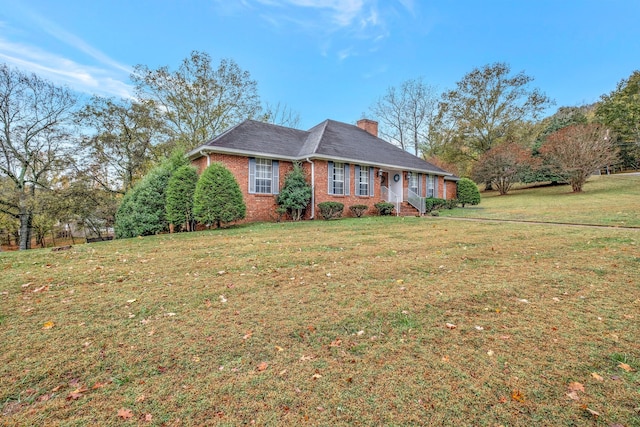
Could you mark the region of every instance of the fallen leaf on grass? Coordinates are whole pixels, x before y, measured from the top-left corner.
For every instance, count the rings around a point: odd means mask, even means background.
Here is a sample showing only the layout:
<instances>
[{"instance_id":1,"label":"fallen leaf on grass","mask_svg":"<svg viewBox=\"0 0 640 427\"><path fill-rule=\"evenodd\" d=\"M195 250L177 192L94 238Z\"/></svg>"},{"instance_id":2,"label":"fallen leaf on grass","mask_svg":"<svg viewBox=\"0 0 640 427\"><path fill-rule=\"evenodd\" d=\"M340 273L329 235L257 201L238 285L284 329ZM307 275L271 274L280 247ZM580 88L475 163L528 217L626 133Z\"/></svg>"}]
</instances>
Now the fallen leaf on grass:
<instances>
[{"instance_id":1,"label":"fallen leaf on grass","mask_svg":"<svg viewBox=\"0 0 640 427\"><path fill-rule=\"evenodd\" d=\"M129 419L133 417L133 413L130 409L122 408L118 410L117 415L118 417L123 419L125 420Z\"/></svg>"},{"instance_id":2,"label":"fallen leaf on grass","mask_svg":"<svg viewBox=\"0 0 640 427\"><path fill-rule=\"evenodd\" d=\"M247 339L251 338L252 334L252 332L251 331L247 332L243 337L243 340L247 340Z\"/></svg>"},{"instance_id":3,"label":"fallen leaf on grass","mask_svg":"<svg viewBox=\"0 0 640 427\"><path fill-rule=\"evenodd\" d=\"M572 382L568 384L568 389L570 392L574 391L578 392L577 391L585 392L584 385L578 382Z\"/></svg>"},{"instance_id":4,"label":"fallen leaf on grass","mask_svg":"<svg viewBox=\"0 0 640 427\"><path fill-rule=\"evenodd\" d=\"M314 357L312 356L303 356L305 355L301 356L299 360L302 361L308 361L312 359Z\"/></svg>"},{"instance_id":5,"label":"fallen leaf on grass","mask_svg":"<svg viewBox=\"0 0 640 427\"><path fill-rule=\"evenodd\" d=\"M66 400L76 400L83 396L83 393L87 392L88 390L85 386L81 386L70 393L66 398Z\"/></svg>"},{"instance_id":6,"label":"fallen leaf on grass","mask_svg":"<svg viewBox=\"0 0 640 427\"><path fill-rule=\"evenodd\" d=\"M137 299L133 298L135 299L131 299L127 300L127 303L133 303L137 301Z\"/></svg>"},{"instance_id":7,"label":"fallen leaf on grass","mask_svg":"<svg viewBox=\"0 0 640 427\"><path fill-rule=\"evenodd\" d=\"M42 329L48 330L46 329L52 329L55 325L55 323L51 321L46 321L48 322L44 322Z\"/></svg>"},{"instance_id":8,"label":"fallen leaf on grass","mask_svg":"<svg viewBox=\"0 0 640 427\"><path fill-rule=\"evenodd\" d=\"M591 376L598 381L603 381L604 379L603 377L598 374L594 372L590 374L592 375Z\"/></svg>"},{"instance_id":9,"label":"fallen leaf on grass","mask_svg":"<svg viewBox=\"0 0 640 427\"><path fill-rule=\"evenodd\" d=\"M146 414L144 419L146 423L147 422L151 422L153 418L152 414L148 414L150 413Z\"/></svg>"},{"instance_id":10,"label":"fallen leaf on grass","mask_svg":"<svg viewBox=\"0 0 640 427\"><path fill-rule=\"evenodd\" d=\"M103 387L109 383L96 382L92 387L92 390L95 390Z\"/></svg>"},{"instance_id":11,"label":"fallen leaf on grass","mask_svg":"<svg viewBox=\"0 0 640 427\"><path fill-rule=\"evenodd\" d=\"M279 352L284 351L284 350L283 348L279 346L275 346L275 349Z\"/></svg>"},{"instance_id":12,"label":"fallen leaf on grass","mask_svg":"<svg viewBox=\"0 0 640 427\"><path fill-rule=\"evenodd\" d=\"M146 398L147 397L143 394L141 395L140 395L135 399L135 403L139 403L143 402Z\"/></svg>"},{"instance_id":13,"label":"fallen leaf on grass","mask_svg":"<svg viewBox=\"0 0 640 427\"><path fill-rule=\"evenodd\" d=\"M598 412L589 408L585 405L582 405L582 408L593 416L595 417L593 418L598 418L601 414Z\"/></svg>"},{"instance_id":14,"label":"fallen leaf on grass","mask_svg":"<svg viewBox=\"0 0 640 427\"><path fill-rule=\"evenodd\" d=\"M577 393L577 391L572 391L566 394L570 399L577 401L580 399Z\"/></svg>"},{"instance_id":15,"label":"fallen leaf on grass","mask_svg":"<svg viewBox=\"0 0 640 427\"><path fill-rule=\"evenodd\" d=\"M632 372L635 370L630 365L621 362L618 366L619 367L624 370L628 372Z\"/></svg>"},{"instance_id":16,"label":"fallen leaf on grass","mask_svg":"<svg viewBox=\"0 0 640 427\"><path fill-rule=\"evenodd\" d=\"M446 323L445 325L447 328L452 330L456 328L457 326L454 324L450 323Z\"/></svg>"},{"instance_id":17,"label":"fallen leaf on grass","mask_svg":"<svg viewBox=\"0 0 640 427\"><path fill-rule=\"evenodd\" d=\"M514 390L511 394L512 401L513 400L522 403L524 403L525 399L524 395L518 390Z\"/></svg>"},{"instance_id":18,"label":"fallen leaf on grass","mask_svg":"<svg viewBox=\"0 0 640 427\"><path fill-rule=\"evenodd\" d=\"M256 368L258 372L264 371L268 368L268 364L265 362L261 362Z\"/></svg>"},{"instance_id":19,"label":"fallen leaf on grass","mask_svg":"<svg viewBox=\"0 0 640 427\"><path fill-rule=\"evenodd\" d=\"M322 378L322 375L321 375L317 373L313 375L312 378L314 380L316 380Z\"/></svg>"},{"instance_id":20,"label":"fallen leaf on grass","mask_svg":"<svg viewBox=\"0 0 640 427\"><path fill-rule=\"evenodd\" d=\"M219 295L220 302L222 303L226 303L227 301L227 300L224 295Z\"/></svg>"},{"instance_id":21,"label":"fallen leaf on grass","mask_svg":"<svg viewBox=\"0 0 640 427\"><path fill-rule=\"evenodd\" d=\"M342 340L338 338L336 339L330 343L330 347L337 347L341 346L342 342Z\"/></svg>"}]
</instances>

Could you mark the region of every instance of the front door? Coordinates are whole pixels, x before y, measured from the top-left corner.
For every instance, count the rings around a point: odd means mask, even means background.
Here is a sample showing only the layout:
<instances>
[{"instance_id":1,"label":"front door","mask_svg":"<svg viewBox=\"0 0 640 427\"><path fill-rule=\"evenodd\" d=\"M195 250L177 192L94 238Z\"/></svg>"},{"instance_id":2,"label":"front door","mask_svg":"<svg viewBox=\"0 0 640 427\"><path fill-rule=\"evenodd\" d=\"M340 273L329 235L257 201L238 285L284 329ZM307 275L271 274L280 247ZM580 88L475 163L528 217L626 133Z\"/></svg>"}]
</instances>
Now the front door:
<instances>
[{"instance_id":1,"label":"front door","mask_svg":"<svg viewBox=\"0 0 640 427\"><path fill-rule=\"evenodd\" d=\"M398 197L398 201L402 201L403 193L403 176L402 171L389 171L388 174L389 185L389 189ZM389 202L396 203L396 200L389 200Z\"/></svg>"}]
</instances>

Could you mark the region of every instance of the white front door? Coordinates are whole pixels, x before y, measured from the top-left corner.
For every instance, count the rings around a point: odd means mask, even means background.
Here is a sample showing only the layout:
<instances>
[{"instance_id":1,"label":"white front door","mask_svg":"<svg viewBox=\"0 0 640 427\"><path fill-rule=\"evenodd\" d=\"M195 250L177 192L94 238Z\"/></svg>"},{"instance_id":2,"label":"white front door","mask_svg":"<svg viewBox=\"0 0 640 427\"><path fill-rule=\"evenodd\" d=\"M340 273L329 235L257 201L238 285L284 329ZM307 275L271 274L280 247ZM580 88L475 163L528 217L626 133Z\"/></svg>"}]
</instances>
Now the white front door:
<instances>
[{"instance_id":1,"label":"white front door","mask_svg":"<svg viewBox=\"0 0 640 427\"><path fill-rule=\"evenodd\" d=\"M389 189L398 197L398 201L402 201L403 195L403 175L402 171L389 171L388 175L389 177ZM391 202L395 204L396 200L389 200Z\"/></svg>"}]
</instances>

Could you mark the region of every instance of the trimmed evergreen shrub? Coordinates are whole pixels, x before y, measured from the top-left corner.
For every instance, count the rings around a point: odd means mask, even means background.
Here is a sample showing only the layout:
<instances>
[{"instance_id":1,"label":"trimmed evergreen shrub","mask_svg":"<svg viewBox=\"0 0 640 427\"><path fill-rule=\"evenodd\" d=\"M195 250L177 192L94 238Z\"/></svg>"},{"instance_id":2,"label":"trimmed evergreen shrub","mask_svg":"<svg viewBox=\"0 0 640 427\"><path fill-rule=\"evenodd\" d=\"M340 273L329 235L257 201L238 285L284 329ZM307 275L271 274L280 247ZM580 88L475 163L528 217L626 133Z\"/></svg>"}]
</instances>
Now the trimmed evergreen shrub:
<instances>
[{"instance_id":1,"label":"trimmed evergreen shrub","mask_svg":"<svg viewBox=\"0 0 640 427\"><path fill-rule=\"evenodd\" d=\"M289 213L291 217L294 221L299 221L304 215L306 208L311 200L312 192L311 186L307 183L304 171L299 163L294 163L294 168L286 175L283 187L278 195L276 200L279 207L284 208L286 213Z\"/></svg>"},{"instance_id":2,"label":"trimmed evergreen shrub","mask_svg":"<svg viewBox=\"0 0 640 427\"><path fill-rule=\"evenodd\" d=\"M457 186L457 198L462 207L464 208L466 204L473 205L479 204L481 199L479 190L476 184L471 180L467 178L463 178L458 181Z\"/></svg>"},{"instance_id":3,"label":"trimmed evergreen shrub","mask_svg":"<svg viewBox=\"0 0 640 427\"><path fill-rule=\"evenodd\" d=\"M359 218L363 216L366 211L368 210L368 205L358 204L357 205L353 205L349 207L350 211L354 214L353 215Z\"/></svg>"},{"instance_id":4,"label":"trimmed evergreen shrub","mask_svg":"<svg viewBox=\"0 0 640 427\"><path fill-rule=\"evenodd\" d=\"M188 161L182 152L176 152L169 158L154 168L139 182L131 189L125 195L117 211L114 226L116 238L127 238L155 234L169 230L165 207L166 197L165 191L171 176L180 167L186 165Z\"/></svg>"},{"instance_id":5,"label":"trimmed evergreen shrub","mask_svg":"<svg viewBox=\"0 0 640 427\"><path fill-rule=\"evenodd\" d=\"M246 212L246 208L240 188L233 174L220 163L212 163L201 175L196 185L194 196L194 206L193 211L195 219L201 223L210 225L212 224L220 228L222 224L245 218Z\"/></svg>"},{"instance_id":6,"label":"trimmed evergreen shrub","mask_svg":"<svg viewBox=\"0 0 640 427\"><path fill-rule=\"evenodd\" d=\"M431 211L439 209L446 205L447 201L444 199L430 197L432 198L426 198L425 201L425 212L431 212Z\"/></svg>"},{"instance_id":7,"label":"trimmed evergreen shrub","mask_svg":"<svg viewBox=\"0 0 640 427\"><path fill-rule=\"evenodd\" d=\"M340 218L342 215L344 207L344 203L334 202L322 202L317 205L319 209L321 215L323 219L327 220Z\"/></svg>"},{"instance_id":8,"label":"trimmed evergreen shrub","mask_svg":"<svg viewBox=\"0 0 640 427\"><path fill-rule=\"evenodd\" d=\"M195 168L189 165L178 168L168 181L166 192L166 217L168 222L179 228L186 224L186 231L193 231L194 220L193 213L193 200L196 184L198 180L198 175Z\"/></svg>"},{"instance_id":9,"label":"trimmed evergreen shrub","mask_svg":"<svg viewBox=\"0 0 640 427\"><path fill-rule=\"evenodd\" d=\"M387 216L392 215L395 206L393 203L387 202L378 202L373 206L377 209L380 216Z\"/></svg>"},{"instance_id":10,"label":"trimmed evergreen shrub","mask_svg":"<svg viewBox=\"0 0 640 427\"><path fill-rule=\"evenodd\" d=\"M450 210L454 208L456 208L459 203L458 199L448 199L446 202L445 208Z\"/></svg>"}]
</instances>

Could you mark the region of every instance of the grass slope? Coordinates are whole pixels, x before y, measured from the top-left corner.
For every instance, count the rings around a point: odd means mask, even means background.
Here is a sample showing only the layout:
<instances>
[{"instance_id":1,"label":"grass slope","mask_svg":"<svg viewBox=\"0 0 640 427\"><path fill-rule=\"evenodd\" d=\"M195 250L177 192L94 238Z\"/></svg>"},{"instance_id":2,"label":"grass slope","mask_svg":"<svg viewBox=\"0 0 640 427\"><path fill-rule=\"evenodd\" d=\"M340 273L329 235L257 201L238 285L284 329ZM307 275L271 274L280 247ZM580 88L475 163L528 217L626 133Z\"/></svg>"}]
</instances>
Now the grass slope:
<instances>
[{"instance_id":1,"label":"grass slope","mask_svg":"<svg viewBox=\"0 0 640 427\"><path fill-rule=\"evenodd\" d=\"M511 190L507 195L501 196L495 191L481 193L482 199L480 205L455 209L451 211L444 210L439 213L443 216L470 217L493 219L502 219L553 222L564 222L599 225L640 227L640 175L593 176L586 184L582 193L571 193L571 187L566 185L552 187L518 188Z\"/></svg>"},{"instance_id":2,"label":"grass slope","mask_svg":"<svg viewBox=\"0 0 640 427\"><path fill-rule=\"evenodd\" d=\"M637 230L595 229L501 223L460 223L441 218L375 218L251 225L224 230L149 237L76 246L68 251L33 250L27 253L3 253L0 259L0 408L2 425L288 425L611 425L640 426L640 250Z\"/></svg>"}]
</instances>

